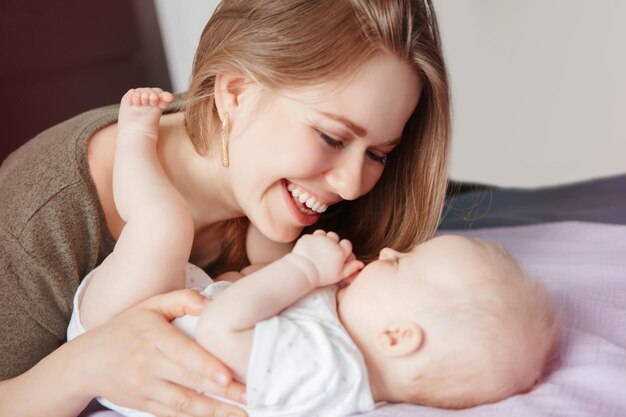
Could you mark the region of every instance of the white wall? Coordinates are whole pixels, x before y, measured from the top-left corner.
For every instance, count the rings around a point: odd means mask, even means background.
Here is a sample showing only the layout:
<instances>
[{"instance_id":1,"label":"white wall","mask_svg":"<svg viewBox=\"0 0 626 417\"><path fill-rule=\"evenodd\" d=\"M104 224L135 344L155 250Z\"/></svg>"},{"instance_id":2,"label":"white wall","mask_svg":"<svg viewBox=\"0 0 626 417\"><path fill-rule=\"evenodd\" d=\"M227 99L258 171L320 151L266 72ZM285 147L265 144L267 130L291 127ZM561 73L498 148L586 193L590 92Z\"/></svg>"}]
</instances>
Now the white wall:
<instances>
[{"instance_id":1,"label":"white wall","mask_svg":"<svg viewBox=\"0 0 626 417\"><path fill-rule=\"evenodd\" d=\"M626 12L626 0L433 0L438 13L453 90L454 124L451 175L455 179L483 182L507 186L537 186L561 183L626 172ZM185 91L188 81L193 53L202 28L218 1L186 0L182 2L156 0L175 91Z\"/></svg>"},{"instance_id":2,"label":"white wall","mask_svg":"<svg viewBox=\"0 0 626 417\"><path fill-rule=\"evenodd\" d=\"M164 0L155 0L155 4L159 21L168 64L168 68L174 92L182 92L187 90L192 68L193 57L203 28L219 2L218 0L186 0L182 1Z\"/></svg>"},{"instance_id":3,"label":"white wall","mask_svg":"<svg viewBox=\"0 0 626 417\"><path fill-rule=\"evenodd\" d=\"M626 172L626 0L477 0L473 1L435 0L451 76L455 111L454 124L454 138L451 175L455 178L496 183L503 185L545 185Z\"/></svg>"}]
</instances>

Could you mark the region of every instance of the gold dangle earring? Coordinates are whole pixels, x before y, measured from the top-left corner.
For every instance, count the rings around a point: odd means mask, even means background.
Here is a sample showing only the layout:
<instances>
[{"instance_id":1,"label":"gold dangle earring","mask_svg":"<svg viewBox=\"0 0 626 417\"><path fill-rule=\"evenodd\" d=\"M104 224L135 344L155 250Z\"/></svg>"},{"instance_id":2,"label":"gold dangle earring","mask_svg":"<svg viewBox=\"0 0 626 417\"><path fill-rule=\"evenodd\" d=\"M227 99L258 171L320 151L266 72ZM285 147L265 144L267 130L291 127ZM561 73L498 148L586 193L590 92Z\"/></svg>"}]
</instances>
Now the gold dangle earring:
<instances>
[{"instance_id":1,"label":"gold dangle earring","mask_svg":"<svg viewBox=\"0 0 626 417\"><path fill-rule=\"evenodd\" d=\"M229 123L229 113L225 113L221 128L221 163L223 167L229 167L229 154L228 145Z\"/></svg>"}]
</instances>

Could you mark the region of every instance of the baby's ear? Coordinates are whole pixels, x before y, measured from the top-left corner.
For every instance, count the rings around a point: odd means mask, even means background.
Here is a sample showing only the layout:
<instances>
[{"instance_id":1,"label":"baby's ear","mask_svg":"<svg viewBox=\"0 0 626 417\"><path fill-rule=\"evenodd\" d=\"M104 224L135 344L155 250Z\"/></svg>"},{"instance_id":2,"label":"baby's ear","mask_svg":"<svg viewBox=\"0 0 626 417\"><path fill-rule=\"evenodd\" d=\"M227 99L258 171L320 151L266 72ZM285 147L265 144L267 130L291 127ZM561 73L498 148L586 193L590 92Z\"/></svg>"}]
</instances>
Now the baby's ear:
<instances>
[{"instance_id":1,"label":"baby's ear","mask_svg":"<svg viewBox=\"0 0 626 417\"><path fill-rule=\"evenodd\" d=\"M424 333L422 328L417 324L413 322L405 322L388 326L377 335L377 346L380 352L386 356L402 356L414 353L420 349L423 345L424 339Z\"/></svg>"}]
</instances>

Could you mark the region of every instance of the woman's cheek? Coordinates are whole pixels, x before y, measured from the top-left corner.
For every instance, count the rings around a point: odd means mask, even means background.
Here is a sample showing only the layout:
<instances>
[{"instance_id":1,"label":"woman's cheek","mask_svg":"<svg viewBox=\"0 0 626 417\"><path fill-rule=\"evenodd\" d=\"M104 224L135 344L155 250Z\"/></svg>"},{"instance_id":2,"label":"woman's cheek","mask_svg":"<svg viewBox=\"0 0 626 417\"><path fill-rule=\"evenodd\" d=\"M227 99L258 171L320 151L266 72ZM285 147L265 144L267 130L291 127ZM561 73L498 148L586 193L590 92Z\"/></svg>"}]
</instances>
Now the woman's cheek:
<instances>
[{"instance_id":1,"label":"woman's cheek","mask_svg":"<svg viewBox=\"0 0 626 417\"><path fill-rule=\"evenodd\" d=\"M291 172L293 177L306 177L316 175L327 170L331 162L332 154L326 150L320 148L320 146L304 143L283 154L282 159Z\"/></svg>"},{"instance_id":2,"label":"woman's cheek","mask_svg":"<svg viewBox=\"0 0 626 417\"><path fill-rule=\"evenodd\" d=\"M384 166L380 165L379 167L375 166L365 171L363 181L363 185L362 196L370 191L371 191L380 179L383 172Z\"/></svg>"}]
</instances>

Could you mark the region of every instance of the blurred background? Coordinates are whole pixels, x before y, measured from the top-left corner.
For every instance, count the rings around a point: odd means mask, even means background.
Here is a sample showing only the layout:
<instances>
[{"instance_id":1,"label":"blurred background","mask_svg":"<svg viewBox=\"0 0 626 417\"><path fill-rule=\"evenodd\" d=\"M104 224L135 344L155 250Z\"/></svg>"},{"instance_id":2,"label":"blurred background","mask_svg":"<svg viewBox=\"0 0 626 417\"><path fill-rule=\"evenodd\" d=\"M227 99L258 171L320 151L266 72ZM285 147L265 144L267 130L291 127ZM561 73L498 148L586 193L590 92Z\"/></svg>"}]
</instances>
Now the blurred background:
<instances>
[{"instance_id":1,"label":"blurred background","mask_svg":"<svg viewBox=\"0 0 626 417\"><path fill-rule=\"evenodd\" d=\"M626 172L626 24L626 1L620 0L433 0L438 15L452 87L454 119L451 177L458 180L505 186L530 187L560 184ZM218 0L132 0L82 1L4 0L0 5L0 63L0 159L41 130L90 108L118 102L126 89L137 86L158 86L178 92L186 91L195 48L202 29L217 4Z\"/></svg>"},{"instance_id":2,"label":"blurred background","mask_svg":"<svg viewBox=\"0 0 626 417\"><path fill-rule=\"evenodd\" d=\"M0 145L0 159L42 130L89 109L118 102L123 94L132 86L152 85L171 86L154 3L150 0L114 0L98 1L64 0L52 2L45 0L1 0L0 5Z\"/></svg>"}]
</instances>

